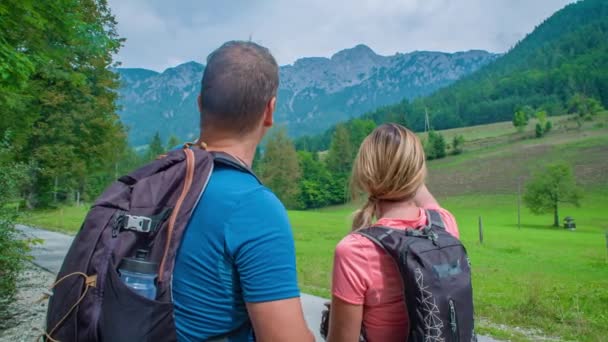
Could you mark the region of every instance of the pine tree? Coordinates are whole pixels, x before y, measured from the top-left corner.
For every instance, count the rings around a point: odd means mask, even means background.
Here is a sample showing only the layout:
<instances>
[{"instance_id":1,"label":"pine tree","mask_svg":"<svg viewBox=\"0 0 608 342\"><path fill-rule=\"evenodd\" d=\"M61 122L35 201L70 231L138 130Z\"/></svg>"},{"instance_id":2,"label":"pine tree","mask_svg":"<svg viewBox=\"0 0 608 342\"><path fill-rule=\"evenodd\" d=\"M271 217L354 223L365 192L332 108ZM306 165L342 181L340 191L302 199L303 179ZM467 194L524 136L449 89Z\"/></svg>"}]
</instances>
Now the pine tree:
<instances>
[{"instance_id":1,"label":"pine tree","mask_svg":"<svg viewBox=\"0 0 608 342\"><path fill-rule=\"evenodd\" d=\"M168 151L172 150L181 145L181 143L179 139L174 135L171 135L168 140L165 150Z\"/></svg>"},{"instance_id":2,"label":"pine tree","mask_svg":"<svg viewBox=\"0 0 608 342\"><path fill-rule=\"evenodd\" d=\"M159 132L157 131L148 145L147 160L153 160L164 153L165 152Z\"/></svg>"},{"instance_id":3,"label":"pine tree","mask_svg":"<svg viewBox=\"0 0 608 342\"><path fill-rule=\"evenodd\" d=\"M426 158L430 160L434 159L438 159L442 158L446 156L446 145L444 137L438 132L432 130L428 132L428 137L424 143L424 147L426 156Z\"/></svg>"},{"instance_id":4,"label":"pine tree","mask_svg":"<svg viewBox=\"0 0 608 342\"><path fill-rule=\"evenodd\" d=\"M268 139L259 167L260 171L260 177L266 186L268 186L279 198L287 208L295 208L299 207L298 201L299 189L300 170L296 151L292 142L288 137L285 129L281 128L271 134Z\"/></svg>"},{"instance_id":5,"label":"pine tree","mask_svg":"<svg viewBox=\"0 0 608 342\"><path fill-rule=\"evenodd\" d=\"M353 150L357 150L360 145L365 138L375 129L376 125L372 120L354 119L348 123L349 130L351 135L351 141L353 148Z\"/></svg>"},{"instance_id":6,"label":"pine tree","mask_svg":"<svg viewBox=\"0 0 608 342\"><path fill-rule=\"evenodd\" d=\"M354 149L352 145L349 131L344 124L337 125L331 141L330 148L327 155L327 166L330 172L336 175L344 175L350 173L354 157Z\"/></svg>"}]
</instances>

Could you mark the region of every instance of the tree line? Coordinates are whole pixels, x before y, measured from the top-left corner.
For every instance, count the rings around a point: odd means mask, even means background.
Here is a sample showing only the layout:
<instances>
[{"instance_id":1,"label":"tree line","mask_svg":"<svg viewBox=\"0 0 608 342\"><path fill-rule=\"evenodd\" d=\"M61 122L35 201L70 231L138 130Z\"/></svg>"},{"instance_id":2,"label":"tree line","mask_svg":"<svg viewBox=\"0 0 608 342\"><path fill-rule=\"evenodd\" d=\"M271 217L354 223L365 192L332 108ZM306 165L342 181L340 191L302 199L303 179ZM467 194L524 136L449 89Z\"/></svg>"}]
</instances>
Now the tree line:
<instances>
[{"instance_id":1,"label":"tree line","mask_svg":"<svg viewBox=\"0 0 608 342\"><path fill-rule=\"evenodd\" d=\"M28 241L19 239L13 225L19 206L42 207L77 200L92 200L123 169L118 168L120 160L127 160L131 150L127 147L126 132L117 115L118 77L110 68L116 66L113 59L124 41L116 33L116 22L105 0L59 0L47 1L25 0L5 0L0 3L0 129L0 265L0 298L10 297L14 292L14 282L23 261L27 256Z\"/></svg>"},{"instance_id":2,"label":"tree line","mask_svg":"<svg viewBox=\"0 0 608 342\"><path fill-rule=\"evenodd\" d=\"M377 125L372 119L354 119L345 123L337 125L329 138L326 150L315 150L301 140L291 141L283 127L272 131L261 151L259 149L254 162L254 170L265 184L272 189L289 209L304 209L317 208L344 203L349 200L349 179L353 163L359 148L366 136L370 134ZM455 137L451 143L447 143L442 135L435 131L429 131L427 137L422 139L427 159L436 159L445 157L448 153L457 154L462 152L464 138L460 135ZM403 125L404 121L394 120Z\"/></svg>"},{"instance_id":3,"label":"tree line","mask_svg":"<svg viewBox=\"0 0 608 342\"><path fill-rule=\"evenodd\" d=\"M27 179L19 189L29 207L45 207L55 202L79 199L90 199L97 195L119 171L115 167L128 151L126 140L126 132L117 115L118 77L110 68L117 65L112 61L123 41L116 32L116 22L105 0L56 0L52 1L8 0L0 3L0 51L4 59L0 66L0 138L9 148L2 162L4 166L14 163L27 166Z\"/></svg>"}]
</instances>

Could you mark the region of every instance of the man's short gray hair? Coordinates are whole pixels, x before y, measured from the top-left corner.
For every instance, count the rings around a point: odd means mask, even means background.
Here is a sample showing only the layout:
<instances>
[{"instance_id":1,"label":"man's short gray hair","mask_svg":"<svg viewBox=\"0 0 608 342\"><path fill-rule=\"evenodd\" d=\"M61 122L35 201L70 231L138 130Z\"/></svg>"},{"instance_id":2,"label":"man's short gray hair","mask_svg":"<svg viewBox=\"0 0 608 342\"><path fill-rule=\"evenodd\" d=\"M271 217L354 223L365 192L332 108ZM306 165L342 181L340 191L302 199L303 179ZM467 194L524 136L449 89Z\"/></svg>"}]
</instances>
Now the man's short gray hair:
<instances>
[{"instance_id":1,"label":"man's short gray hair","mask_svg":"<svg viewBox=\"0 0 608 342\"><path fill-rule=\"evenodd\" d=\"M201 122L203 129L208 128L224 130L237 133L245 133L251 131L260 121L265 108L272 97L276 96L279 82L278 66L276 61L268 49L250 41L228 41L208 56L201 84L201 98L202 102L201 115Z\"/></svg>"}]
</instances>

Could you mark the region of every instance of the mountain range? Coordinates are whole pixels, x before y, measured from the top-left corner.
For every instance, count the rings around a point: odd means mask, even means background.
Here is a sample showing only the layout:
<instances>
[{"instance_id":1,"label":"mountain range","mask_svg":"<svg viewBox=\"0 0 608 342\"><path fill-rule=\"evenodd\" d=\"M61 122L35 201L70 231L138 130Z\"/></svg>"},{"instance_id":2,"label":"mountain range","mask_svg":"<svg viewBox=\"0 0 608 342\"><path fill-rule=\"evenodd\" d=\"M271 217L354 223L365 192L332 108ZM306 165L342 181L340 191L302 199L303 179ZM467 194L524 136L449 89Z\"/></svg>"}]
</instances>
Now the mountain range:
<instances>
[{"instance_id":1,"label":"mountain range","mask_svg":"<svg viewBox=\"0 0 608 342\"><path fill-rule=\"evenodd\" d=\"M472 73L501 55L478 50L452 53L421 51L384 56L377 54L366 45L358 45L352 48L340 51L329 58L313 57L299 59L291 65L281 66L277 109L275 114L277 123L285 125L292 137L315 134L323 131L335 124L361 115L380 106L427 95ZM140 68L116 68L121 81L120 96L120 117L129 130L129 142L136 146L148 143L157 130L165 141L171 134L183 139L193 139L198 133L198 114L196 102L204 65L196 62L189 62L166 70L162 73Z\"/></svg>"},{"instance_id":2,"label":"mountain range","mask_svg":"<svg viewBox=\"0 0 608 342\"><path fill-rule=\"evenodd\" d=\"M376 124L387 122L401 122L417 132L429 128L438 130L512 120L514 113L519 110L525 110L529 116L541 111L551 116L577 112L572 101L595 101L608 109L608 0L585 0L569 4L546 19L507 52L476 72L463 76L457 81L430 94L410 101L406 99L388 106L381 106L360 116L364 120L371 120ZM295 141L297 148L315 151L327 150L336 129L335 125L320 134L300 137ZM347 128L355 131L357 120L343 122Z\"/></svg>"}]
</instances>

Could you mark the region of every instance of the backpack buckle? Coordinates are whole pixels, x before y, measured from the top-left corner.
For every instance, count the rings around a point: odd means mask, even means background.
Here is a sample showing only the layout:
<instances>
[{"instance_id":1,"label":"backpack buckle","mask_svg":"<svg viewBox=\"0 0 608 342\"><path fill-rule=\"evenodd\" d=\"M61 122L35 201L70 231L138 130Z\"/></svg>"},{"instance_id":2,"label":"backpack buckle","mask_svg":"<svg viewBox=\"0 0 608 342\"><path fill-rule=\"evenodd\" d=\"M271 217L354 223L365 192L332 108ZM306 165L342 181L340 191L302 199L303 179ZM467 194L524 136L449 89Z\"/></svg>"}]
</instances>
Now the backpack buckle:
<instances>
[{"instance_id":1,"label":"backpack buckle","mask_svg":"<svg viewBox=\"0 0 608 342\"><path fill-rule=\"evenodd\" d=\"M125 219L124 229L133 230L139 232L149 233L152 229L152 219L148 217L144 216L125 215Z\"/></svg>"}]
</instances>

